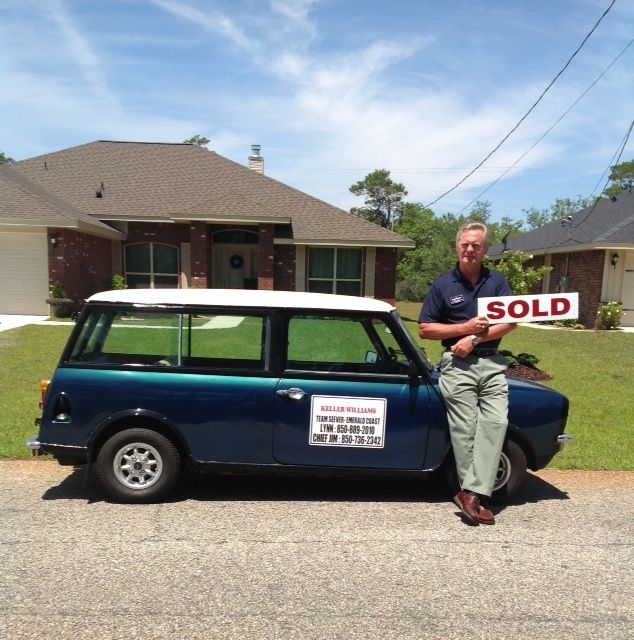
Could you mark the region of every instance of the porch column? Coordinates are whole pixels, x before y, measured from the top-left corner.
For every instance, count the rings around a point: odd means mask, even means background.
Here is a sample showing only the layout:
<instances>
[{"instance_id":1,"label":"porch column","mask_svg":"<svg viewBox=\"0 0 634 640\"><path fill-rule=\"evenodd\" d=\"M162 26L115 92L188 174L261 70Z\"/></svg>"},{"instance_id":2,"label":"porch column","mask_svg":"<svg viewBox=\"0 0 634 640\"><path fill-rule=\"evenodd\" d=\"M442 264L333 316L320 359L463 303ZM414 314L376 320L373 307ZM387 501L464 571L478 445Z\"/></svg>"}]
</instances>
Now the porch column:
<instances>
[{"instance_id":1,"label":"porch column","mask_svg":"<svg viewBox=\"0 0 634 640\"><path fill-rule=\"evenodd\" d=\"M207 222L195 222L190 225L190 240L191 246L190 250L191 270L191 279L190 286L197 288L209 288L209 275L210 271L209 266L210 254L208 239Z\"/></svg>"},{"instance_id":2,"label":"porch column","mask_svg":"<svg viewBox=\"0 0 634 640\"><path fill-rule=\"evenodd\" d=\"M258 229L259 233L258 272L258 289L263 290L274 290L274 226L271 224L260 224Z\"/></svg>"}]
</instances>

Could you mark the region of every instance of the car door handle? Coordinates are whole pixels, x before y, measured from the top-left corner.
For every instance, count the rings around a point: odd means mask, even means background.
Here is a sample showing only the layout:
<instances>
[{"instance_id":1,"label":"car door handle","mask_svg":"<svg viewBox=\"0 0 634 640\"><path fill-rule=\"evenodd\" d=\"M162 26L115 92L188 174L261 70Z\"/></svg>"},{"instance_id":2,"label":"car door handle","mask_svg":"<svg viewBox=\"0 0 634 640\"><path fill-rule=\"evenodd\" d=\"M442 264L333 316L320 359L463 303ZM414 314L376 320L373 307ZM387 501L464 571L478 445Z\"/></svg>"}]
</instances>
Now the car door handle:
<instances>
[{"instance_id":1,"label":"car door handle","mask_svg":"<svg viewBox=\"0 0 634 640\"><path fill-rule=\"evenodd\" d=\"M288 389L280 389L276 391L276 394L281 397L287 397L293 400L300 400L304 398L306 394L302 389L298 388L292 388Z\"/></svg>"}]
</instances>

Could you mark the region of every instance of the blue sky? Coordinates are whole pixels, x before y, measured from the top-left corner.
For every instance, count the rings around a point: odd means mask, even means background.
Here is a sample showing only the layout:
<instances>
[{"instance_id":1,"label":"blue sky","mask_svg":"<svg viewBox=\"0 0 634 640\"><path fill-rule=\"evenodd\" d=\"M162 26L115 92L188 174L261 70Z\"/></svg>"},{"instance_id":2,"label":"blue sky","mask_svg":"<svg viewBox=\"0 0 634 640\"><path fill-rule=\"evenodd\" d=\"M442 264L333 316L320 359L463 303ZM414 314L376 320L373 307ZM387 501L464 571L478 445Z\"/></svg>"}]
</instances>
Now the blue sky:
<instances>
[{"instance_id":1,"label":"blue sky","mask_svg":"<svg viewBox=\"0 0 634 640\"><path fill-rule=\"evenodd\" d=\"M209 149L245 164L253 142L262 145L266 174L342 208L363 204L347 188L374 169L385 168L408 188L410 201L429 203L460 180L492 150L532 105L582 41L612 0L80 0L0 0L0 78L0 150L18 160L97 140L180 142L198 133L210 139ZM479 199L491 201L494 217L521 218L523 208L550 206L557 198L587 196L600 191L607 176L602 178L634 117L634 43L614 62L634 36L634 1L618 0L593 35L540 104L494 156L463 185L431 207L438 213L459 212L504 172L509 172ZM529 149L604 71L605 75L533 149ZM634 159L633 134L620 160Z\"/></svg>"}]
</instances>

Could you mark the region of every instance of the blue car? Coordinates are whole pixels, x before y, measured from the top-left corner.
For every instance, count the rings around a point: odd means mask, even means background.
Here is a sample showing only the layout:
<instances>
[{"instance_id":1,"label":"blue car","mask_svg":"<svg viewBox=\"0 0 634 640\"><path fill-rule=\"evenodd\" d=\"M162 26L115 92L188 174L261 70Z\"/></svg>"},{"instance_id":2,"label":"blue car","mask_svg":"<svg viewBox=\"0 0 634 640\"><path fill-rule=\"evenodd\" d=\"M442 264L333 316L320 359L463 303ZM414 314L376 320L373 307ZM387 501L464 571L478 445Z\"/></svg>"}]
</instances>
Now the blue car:
<instances>
[{"instance_id":1,"label":"blue car","mask_svg":"<svg viewBox=\"0 0 634 640\"><path fill-rule=\"evenodd\" d=\"M455 474L444 404L438 389L437 375L392 305L374 299L311 293L223 290L132 289L97 293L87 301L50 382L43 381L43 407L38 436L26 444L37 454L49 453L64 465L87 464L94 468L107 496L118 501L141 503L161 500L175 487L184 468L199 471L307 470L376 473L422 473L444 468L450 480ZM569 438L564 434L569 401L557 392L534 383L510 380L510 424L499 468L494 497L505 498L518 489L528 469L545 467Z\"/></svg>"}]
</instances>

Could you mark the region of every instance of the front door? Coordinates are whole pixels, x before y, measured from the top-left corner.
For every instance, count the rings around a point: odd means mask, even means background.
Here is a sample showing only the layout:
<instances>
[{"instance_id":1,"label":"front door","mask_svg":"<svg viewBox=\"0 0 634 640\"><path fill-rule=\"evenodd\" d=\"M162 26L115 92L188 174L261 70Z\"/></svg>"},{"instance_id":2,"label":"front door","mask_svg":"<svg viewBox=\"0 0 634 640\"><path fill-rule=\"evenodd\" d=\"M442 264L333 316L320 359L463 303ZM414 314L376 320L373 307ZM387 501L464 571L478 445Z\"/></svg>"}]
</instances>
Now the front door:
<instances>
[{"instance_id":1,"label":"front door","mask_svg":"<svg viewBox=\"0 0 634 640\"><path fill-rule=\"evenodd\" d=\"M423 467L428 431L429 391L427 385L413 383L408 377L409 363L387 325L380 319L338 316L330 318L299 315L290 319L288 327L288 354L285 371L276 388L273 454L277 462L288 464L368 468L388 468L419 469Z\"/></svg>"},{"instance_id":2,"label":"front door","mask_svg":"<svg viewBox=\"0 0 634 640\"><path fill-rule=\"evenodd\" d=\"M257 289L257 276L258 251L257 246L237 244L220 244L214 245L213 274L213 288L238 289Z\"/></svg>"}]
</instances>

